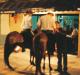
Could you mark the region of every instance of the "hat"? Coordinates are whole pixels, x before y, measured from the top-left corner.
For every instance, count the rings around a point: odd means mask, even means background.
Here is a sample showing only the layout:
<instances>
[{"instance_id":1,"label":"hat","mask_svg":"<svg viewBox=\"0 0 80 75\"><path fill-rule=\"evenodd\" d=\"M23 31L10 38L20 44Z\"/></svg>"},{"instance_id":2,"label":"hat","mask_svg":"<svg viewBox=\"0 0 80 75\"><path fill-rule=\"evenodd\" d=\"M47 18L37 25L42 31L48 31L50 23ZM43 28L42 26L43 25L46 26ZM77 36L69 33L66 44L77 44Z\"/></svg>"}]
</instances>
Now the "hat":
<instances>
[{"instance_id":1,"label":"hat","mask_svg":"<svg viewBox=\"0 0 80 75\"><path fill-rule=\"evenodd\" d=\"M47 14L53 14L53 11L48 11Z\"/></svg>"}]
</instances>

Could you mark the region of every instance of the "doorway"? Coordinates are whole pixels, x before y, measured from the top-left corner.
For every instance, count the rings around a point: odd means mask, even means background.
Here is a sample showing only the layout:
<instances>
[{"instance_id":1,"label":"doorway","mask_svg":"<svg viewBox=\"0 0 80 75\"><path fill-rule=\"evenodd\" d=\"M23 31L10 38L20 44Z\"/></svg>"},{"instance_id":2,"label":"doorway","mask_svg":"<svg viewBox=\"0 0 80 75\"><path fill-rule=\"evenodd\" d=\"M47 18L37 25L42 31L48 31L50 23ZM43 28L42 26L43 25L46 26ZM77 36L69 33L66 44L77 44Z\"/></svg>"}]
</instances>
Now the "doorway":
<instances>
[{"instance_id":1,"label":"doorway","mask_svg":"<svg viewBox=\"0 0 80 75\"><path fill-rule=\"evenodd\" d=\"M68 35L72 35L71 34L73 30L73 26L75 26L75 27L78 31L79 23L79 15L77 14L57 14L56 18L60 23L63 29L66 30ZM68 41L67 48L67 52L73 54L77 54L78 52L78 35L73 39L74 38L69 38Z\"/></svg>"}]
</instances>

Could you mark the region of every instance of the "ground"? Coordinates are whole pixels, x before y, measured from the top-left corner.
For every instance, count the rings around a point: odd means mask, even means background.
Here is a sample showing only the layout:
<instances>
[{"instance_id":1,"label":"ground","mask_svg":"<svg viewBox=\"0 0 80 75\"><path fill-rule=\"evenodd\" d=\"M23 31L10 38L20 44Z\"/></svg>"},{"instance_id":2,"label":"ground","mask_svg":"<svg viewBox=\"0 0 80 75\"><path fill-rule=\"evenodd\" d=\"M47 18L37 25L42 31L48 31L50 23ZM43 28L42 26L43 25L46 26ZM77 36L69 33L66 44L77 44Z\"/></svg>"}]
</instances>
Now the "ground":
<instances>
[{"instance_id":1,"label":"ground","mask_svg":"<svg viewBox=\"0 0 80 75\"><path fill-rule=\"evenodd\" d=\"M4 48L1 44L0 46L0 75L34 75L35 71L35 66L31 65L29 62L29 53L30 53L29 49L26 49L26 51L22 53L23 52L17 52L19 53L14 52L11 54L9 59L10 63L15 69L15 71L11 71L10 68L9 70L7 66L5 66L4 61ZM68 54L68 71L70 74L71 75L80 75L80 58L76 55L74 55ZM46 57L46 64L45 75L59 75L59 73L53 70L57 68L57 57L55 53L55 55L51 57L51 65L53 69L50 73L49 71L48 64L48 57ZM41 66L43 64L43 60L42 59L42 63Z\"/></svg>"}]
</instances>

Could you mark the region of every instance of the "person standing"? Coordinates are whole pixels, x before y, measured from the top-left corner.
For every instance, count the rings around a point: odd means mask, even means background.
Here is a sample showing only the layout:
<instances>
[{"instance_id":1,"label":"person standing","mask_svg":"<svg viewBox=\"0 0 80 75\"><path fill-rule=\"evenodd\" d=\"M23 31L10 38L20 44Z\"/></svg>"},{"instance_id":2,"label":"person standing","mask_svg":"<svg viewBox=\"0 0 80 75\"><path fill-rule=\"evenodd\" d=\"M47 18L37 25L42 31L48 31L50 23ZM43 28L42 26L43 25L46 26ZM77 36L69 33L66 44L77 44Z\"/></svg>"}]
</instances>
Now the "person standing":
<instances>
[{"instance_id":1,"label":"person standing","mask_svg":"<svg viewBox=\"0 0 80 75\"><path fill-rule=\"evenodd\" d=\"M60 24L61 23L57 21L55 22L56 26L55 33L57 46L57 54L58 60L57 65L57 69L54 70L60 72L60 74L67 75L68 75L67 68L67 46L66 37L66 33L62 28ZM62 63L62 57L63 59L63 64ZM63 67L62 69L62 64L63 66Z\"/></svg>"},{"instance_id":2,"label":"person standing","mask_svg":"<svg viewBox=\"0 0 80 75\"><path fill-rule=\"evenodd\" d=\"M72 40L72 47L73 45L72 51L75 53L77 53L78 47L78 30L76 26L77 25L73 25L73 29L71 34Z\"/></svg>"}]
</instances>

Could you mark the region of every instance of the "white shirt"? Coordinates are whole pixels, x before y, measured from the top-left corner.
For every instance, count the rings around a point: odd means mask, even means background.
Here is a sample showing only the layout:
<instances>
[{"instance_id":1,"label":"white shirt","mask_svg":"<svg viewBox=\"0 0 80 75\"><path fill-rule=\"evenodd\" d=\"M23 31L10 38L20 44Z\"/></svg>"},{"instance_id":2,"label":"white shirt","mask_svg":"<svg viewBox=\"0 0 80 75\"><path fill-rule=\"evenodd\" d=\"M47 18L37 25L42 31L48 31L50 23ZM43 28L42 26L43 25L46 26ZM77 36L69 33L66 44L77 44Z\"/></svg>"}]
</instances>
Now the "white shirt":
<instances>
[{"instance_id":1,"label":"white shirt","mask_svg":"<svg viewBox=\"0 0 80 75\"><path fill-rule=\"evenodd\" d=\"M27 16L23 16L23 18L22 29L31 29L32 23L32 16L30 15L25 15Z\"/></svg>"},{"instance_id":2,"label":"white shirt","mask_svg":"<svg viewBox=\"0 0 80 75\"><path fill-rule=\"evenodd\" d=\"M54 17L50 15L44 15L40 17L37 24L39 28L39 26L41 26L41 30L53 30L55 24L54 19Z\"/></svg>"}]
</instances>

